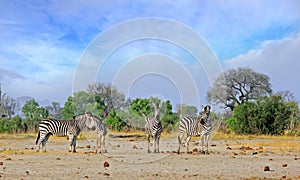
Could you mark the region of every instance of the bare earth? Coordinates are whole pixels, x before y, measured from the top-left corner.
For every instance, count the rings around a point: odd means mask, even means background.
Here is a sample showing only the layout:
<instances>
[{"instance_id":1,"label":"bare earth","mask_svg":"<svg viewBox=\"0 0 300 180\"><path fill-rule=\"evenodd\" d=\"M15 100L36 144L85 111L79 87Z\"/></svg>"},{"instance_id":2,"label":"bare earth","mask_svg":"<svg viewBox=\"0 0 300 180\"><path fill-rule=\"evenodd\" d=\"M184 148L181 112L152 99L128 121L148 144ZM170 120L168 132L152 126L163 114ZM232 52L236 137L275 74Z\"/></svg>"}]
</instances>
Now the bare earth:
<instances>
[{"instance_id":1,"label":"bare earth","mask_svg":"<svg viewBox=\"0 0 300 180\"><path fill-rule=\"evenodd\" d=\"M93 147L94 143L93 139L77 141L77 153L68 153L68 140L65 138L58 138L50 137L47 146L47 153L36 152L35 145L35 137L17 136L10 135L10 137L2 135L0 139L0 179L107 179L189 179L300 179L300 154L299 150L300 142L300 138L289 140L287 146L277 147L276 145L278 140L272 139L211 140L210 145L210 155L204 155L198 152L199 147L198 138L192 138L190 145L190 149L193 153L185 153L185 147L182 148L183 153L179 154L174 152L178 146L176 136L163 136L159 154L147 153L147 144L145 138L111 138L107 137L106 146L108 153L102 154L95 154ZM269 166L270 171L264 171L265 166ZM108 162L109 167L104 167L104 162ZM299 147L289 147L291 145Z\"/></svg>"}]
</instances>

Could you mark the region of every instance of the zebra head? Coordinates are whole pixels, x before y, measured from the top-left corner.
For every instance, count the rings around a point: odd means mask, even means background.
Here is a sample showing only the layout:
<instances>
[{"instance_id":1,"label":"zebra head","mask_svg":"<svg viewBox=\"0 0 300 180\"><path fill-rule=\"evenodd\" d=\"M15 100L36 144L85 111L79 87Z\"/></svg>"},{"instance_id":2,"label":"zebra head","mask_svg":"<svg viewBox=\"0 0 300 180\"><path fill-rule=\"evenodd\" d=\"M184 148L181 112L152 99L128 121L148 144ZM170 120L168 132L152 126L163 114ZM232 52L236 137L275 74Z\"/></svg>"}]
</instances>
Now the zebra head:
<instances>
[{"instance_id":1,"label":"zebra head","mask_svg":"<svg viewBox=\"0 0 300 180\"><path fill-rule=\"evenodd\" d=\"M211 108L209 105L207 105L204 107L204 110L203 114L206 114L207 118L210 116L210 112Z\"/></svg>"},{"instance_id":2,"label":"zebra head","mask_svg":"<svg viewBox=\"0 0 300 180\"><path fill-rule=\"evenodd\" d=\"M86 121L85 120L85 125L88 129L93 130L96 128L97 124L97 123L99 120L98 118L91 113L90 112L86 112L84 113L85 117Z\"/></svg>"}]
</instances>

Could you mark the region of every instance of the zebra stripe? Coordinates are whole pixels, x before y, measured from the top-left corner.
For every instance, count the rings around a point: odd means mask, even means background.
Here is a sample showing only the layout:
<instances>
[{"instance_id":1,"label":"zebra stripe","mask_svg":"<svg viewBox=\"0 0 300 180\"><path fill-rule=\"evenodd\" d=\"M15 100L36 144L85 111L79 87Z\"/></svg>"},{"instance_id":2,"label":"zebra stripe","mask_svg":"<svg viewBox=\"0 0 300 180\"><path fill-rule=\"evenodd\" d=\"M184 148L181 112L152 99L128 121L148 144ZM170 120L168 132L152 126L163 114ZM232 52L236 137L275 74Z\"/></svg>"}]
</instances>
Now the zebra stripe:
<instances>
[{"instance_id":1,"label":"zebra stripe","mask_svg":"<svg viewBox=\"0 0 300 180\"><path fill-rule=\"evenodd\" d=\"M179 133L178 140L179 142L178 153L180 153L180 147L182 143L183 134L186 133L186 138L185 143L186 147L186 151L189 152L189 142L192 136L200 136L200 142L202 146L202 152L205 153L204 148L204 142L205 140L206 149L206 153L209 153L208 148L208 142L211 130L212 130L212 126L210 118L210 111L211 107L207 105L208 106L205 106L200 118L190 117L184 117L180 120L179 125Z\"/></svg>"},{"instance_id":2,"label":"zebra stripe","mask_svg":"<svg viewBox=\"0 0 300 180\"><path fill-rule=\"evenodd\" d=\"M105 137L107 133L107 126L103 123L101 119L97 118L96 119L96 120L92 122L95 124L90 125L93 127L88 129L92 129L95 130L96 136L97 134L97 139L95 149L96 147L96 154L99 149L100 154L101 153L105 153L108 151L105 148Z\"/></svg>"},{"instance_id":3,"label":"zebra stripe","mask_svg":"<svg viewBox=\"0 0 300 180\"><path fill-rule=\"evenodd\" d=\"M153 138L155 147L154 150L155 153L159 153L159 141L162 130L163 130L162 127L160 120L160 110L162 103L161 101L160 105L153 104L154 108L155 116L153 117L146 117L145 115L145 129L148 142L148 153L150 153L150 136Z\"/></svg>"},{"instance_id":4,"label":"zebra stripe","mask_svg":"<svg viewBox=\"0 0 300 180\"><path fill-rule=\"evenodd\" d=\"M90 128L93 123L91 122L95 121L95 120L94 116L90 113L83 113L85 114L78 115L73 118L75 119L67 120L61 120L49 118L42 120L39 125L39 129L38 136L36 140L36 145L38 146L38 150L40 150L40 146L42 143L42 149L45 153L46 149L46 144L50 136L53 135L61 137L65 136L69 136L69 140L70 144L69 152L76 152L76 141L77 137L81 131L83 129L86 127Z\"/></svg>"}]
</instances>

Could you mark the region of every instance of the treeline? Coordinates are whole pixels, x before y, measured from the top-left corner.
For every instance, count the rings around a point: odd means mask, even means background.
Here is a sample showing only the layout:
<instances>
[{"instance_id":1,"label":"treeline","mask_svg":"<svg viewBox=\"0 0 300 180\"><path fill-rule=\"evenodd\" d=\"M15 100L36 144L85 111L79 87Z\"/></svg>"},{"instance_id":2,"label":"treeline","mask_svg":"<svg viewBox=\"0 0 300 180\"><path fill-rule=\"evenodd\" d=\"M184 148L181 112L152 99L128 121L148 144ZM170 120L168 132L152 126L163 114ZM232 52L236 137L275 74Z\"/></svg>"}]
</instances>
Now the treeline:
<instances>
[{"instance_id":1,"label":"treeline","mask_svg":"<svg viewBox=\"0 0 300 180\"><path fill-rule=\"evenodd\" d=\"M222 121L222 129L226 132L234 132L240 134L262 134L281 135L287 132L291 135L300 135L299 124L300 125L298 104L290 91L284 91L273 93L271 88L270 79L267 75L255 72L249 68L229 69L219 76L207 93L207 102L211 104L213 108L220 105L227 109L226 113L222 114L212 113L212 119ZM74 116L86 112L90 112L104 119L104 121L112 130L125 131L143 129L145 122L141 112L148 116L153 116L152 103L160 103L160 99L154 97L130 99L109 84L97 83L88 86L86 91L75 92L72 96L68 97L62 108L59 103L53 102L50 106L42 107L33 99L28 100L21 108L22 114L17 114L18 102L2 93L0 88L0 132L35 132L41 119L48 117L63 119L70 119ZM173 108L169 100L162 103L161 114L161 121L165 132L172 132L178 128L178 122L182 116L186 115L195 117L199 115L198 109L203 108L181 104L176 105L176 112Z\"/></svg>"},{"instance_id":2,"label":"treeline","mask_svg":"<svg viewBox=\"0 0 300 180\"><path fill-rule=\"evenodd\" d=\"M115 88L108 84L98 83L89 86L86 91L75 92L72 96L68 97L62 108L58 103L54 102L51 105L43 107L34 99L28 100L21 108L22 114L16 114L15 111L10 112L13 116L9 116L3 111L1 111L0 128L0 132L36 132L40 121L44 118L50 117L60 119L72 119L75 115L87 112L91 112L104 120L104 122L108 125L110 129L120 131L126 131L142 129L144 128L144 118L133 108L138 104L134 103L138 101L143 101L146 108L149 108L144 112L148 116L154 115L153 114L151 103L157 103L160 101L158 98L152 97L145 99L138 98L134 100L128 99ZM195 116L199 115L196 106L181 105L177 105L178 112L173 112L173 107L169 100L166 101L162 103L163 105L161 111L162 118L161 120L166 132L170 132L174 130L180 118L180 114Z\"/></svg>"}]
</instances>

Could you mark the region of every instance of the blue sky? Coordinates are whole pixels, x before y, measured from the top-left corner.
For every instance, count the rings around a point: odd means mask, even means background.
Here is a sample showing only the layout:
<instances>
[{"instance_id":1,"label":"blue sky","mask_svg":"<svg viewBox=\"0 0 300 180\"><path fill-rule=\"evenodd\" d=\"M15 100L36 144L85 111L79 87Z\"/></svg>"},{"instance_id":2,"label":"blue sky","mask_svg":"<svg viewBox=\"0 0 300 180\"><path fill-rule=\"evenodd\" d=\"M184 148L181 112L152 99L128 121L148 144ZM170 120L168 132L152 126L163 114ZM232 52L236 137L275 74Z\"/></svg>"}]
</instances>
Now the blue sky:
<instances>
[{"instance_id":1,"label":"blue sky","mask_svg":"<svg viewBox=\"0 0 300 180\"><path fill-rule=\"evenodd\" d=\"M30 96L40 100L49 100L63 103L73 92L73 80L83 55L91 44L105 32L121 23L137 19L153 17L174 21L191 29L201 36L214 53L222 70L239 67L250 67L256 71L267 74L271 79L274 91L287 90L293 92L298 102L300 98L300 87L296 80L299 76L300 58L300 2L296 0L281 1L277 0L255 1L220 0L206 1L97 1L21 1L1 0L0 5L0 81L2 88L11 97ZM95 81L99 81L111 83L120 76L120 72L124 73L123 69L140 57L146 54L155 54L167 56L164 62L170 64L169 58L174 60L174 68L178 68L178 79L168 77L169 73L161 73L159 79L155 73L145 72L144 76L137 75L130 87L123 92L131 97L147 97L158 94L169 100L174 104L183 103L196 105L205 104L205 96L210 84L205 67L198 64L188 51L178 45L153 39L144 39L125 44L115 49L98 71ZM195 84L197 92L195 97L183 99L179 97L183 89L189 89L188 85L179 85L185 76L190 78ZM145 26L145 31L157 28ZM141 65L137 68L142 72L145 68ZM180 71L187 73L181 77ZM126 35L121 29L118 33ZM171 30L165 27L164 31Z\"/></svg>"}]
</instances>

